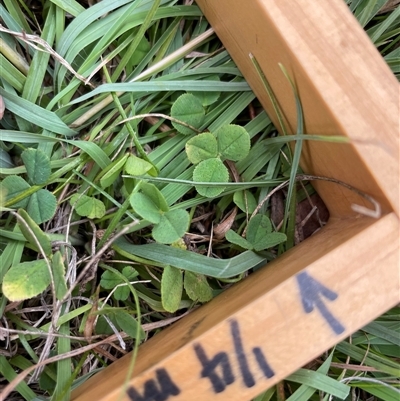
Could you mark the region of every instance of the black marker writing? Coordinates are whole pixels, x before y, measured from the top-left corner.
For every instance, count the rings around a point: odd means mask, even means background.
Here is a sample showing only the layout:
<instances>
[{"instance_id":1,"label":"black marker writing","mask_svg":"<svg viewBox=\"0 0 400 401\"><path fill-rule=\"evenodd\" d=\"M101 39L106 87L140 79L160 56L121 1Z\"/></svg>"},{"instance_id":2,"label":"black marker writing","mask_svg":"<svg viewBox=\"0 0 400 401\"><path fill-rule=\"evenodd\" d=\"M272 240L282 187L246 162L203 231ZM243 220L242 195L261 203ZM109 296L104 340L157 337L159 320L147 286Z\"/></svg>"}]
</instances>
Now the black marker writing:
<instances>
[{"instance_id":1,"label":"black marker writing","mask_svg":"<svg viewBox=\"0 0 400 401\"><path fill-rule=\"evenodd\" d=\"M249 369L247 361L240 334L238 322L235 320L231 320L231 332L233 339L234 346L236 355L239 365L242 376L246 387L251 387L255 385L255 381Z\"/></svg>"},{"instance_id":2,"label":"black marker writing","mask_svg":"<svg viewBox=\"0 0 400 401\"><path fill-rule=\"evenodd\" d=\"M156 379L152 379L148 380L144 383L144 392L143 396L138 393L134 387L129 387L127 391L128 398L133 401L165 401L171 396L175 396L180 394L180 390L172 380L166 370L164 368L156 370Z\"/></svg>"},{"instance_id":3,"label":"black marker writing","mask_svg":"<svg viewBox=\"0 0 400 401\"><path fill-rule=\"evenodd\" d=\"M194 347L196 354L202 366L201 375L202 378L208 378L211 382L214 392L219 393L224 391L227 385L231 384L235 381L235 377L233 373L228 354L225 352L219 352L211 358L207 357L204 349L201 344L195 344ZM241 377L245 386L249 388L255 385L256 381L250 369L240 332L239 324L234 318L230 322L230 326L236 358L239 366ZM256 347L252 349L256 361L265 377L270 378L274 376L274 372L268 363L260 347ZM217 368L220 368L218 372Z\"/></svg>"},{"instance_id":4,"label":"black marker writing","mask_svg":"<svg viewBox=\"0 0 400 401\"><path fill-rule=\"evenodd\" d=\"M268 378L272 378L275 374L265 358L261 348L257 347L255 347L254 349L253 347L253 352L257 361L259 366L263 372L264 376Z\"/></svg>"},{"instance_id":5,"label":"black marker writing","mask_svg":"<svg viewBox=\"0 0 400 401\"><path fill-rule=\"evenodd\" d=\"M339 296L335 292L329 289L311 276L306 272L301 272L296 276L300 291L303 308L306 313L311 313L314 309L316 307L335 333L339 335L345 331L344 327L330 312L323 301L322 296L331 301L334 301Z\"/></svg>"},{"instance_id":6,"label":"black marker writing","mask_svg":"<svg viewBox=\"0 0 400 401\"><path fill-rule=\"evenodd\" d=\"M211 381L215 393L219 393L225 390L226 385L233 383L235 379L233 375L228 356L226 352L220 352L215 355L212 359L208 359L203 348L200 344L196 344L194 347L197 356L201 363L203 367L201 373L201 377L208 377ZM219 365L221 368L221 378L216 371L216 369Z\"/></svg>"}]
</instances>

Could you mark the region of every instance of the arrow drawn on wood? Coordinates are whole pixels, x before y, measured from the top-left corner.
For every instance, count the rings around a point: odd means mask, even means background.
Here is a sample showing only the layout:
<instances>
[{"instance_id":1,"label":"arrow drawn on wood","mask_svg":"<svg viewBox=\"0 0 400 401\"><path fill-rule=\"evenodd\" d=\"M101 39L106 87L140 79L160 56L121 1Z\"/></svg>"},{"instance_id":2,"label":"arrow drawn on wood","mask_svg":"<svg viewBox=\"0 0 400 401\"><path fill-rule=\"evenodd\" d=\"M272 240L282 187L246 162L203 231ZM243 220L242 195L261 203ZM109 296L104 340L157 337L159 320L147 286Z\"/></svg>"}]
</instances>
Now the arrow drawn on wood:
<instances>
[{"instance_id":1,"label":"arrow drawn on wood","mask_svg":"<svg viewBox=\"0 0 400 401\"><path fill-rule=\"evenodd\" d=\"M311 313L316 307L335 333L338 335L344 332L345 328L332 314L327 308L323 300L323 296L330 301L334 301L338 297L337 293L329 289L311 276L306 272L302 272L296 275L296 276L300 289L301 298L303 307L306 313Z\"/></svg>"}]
</instances>

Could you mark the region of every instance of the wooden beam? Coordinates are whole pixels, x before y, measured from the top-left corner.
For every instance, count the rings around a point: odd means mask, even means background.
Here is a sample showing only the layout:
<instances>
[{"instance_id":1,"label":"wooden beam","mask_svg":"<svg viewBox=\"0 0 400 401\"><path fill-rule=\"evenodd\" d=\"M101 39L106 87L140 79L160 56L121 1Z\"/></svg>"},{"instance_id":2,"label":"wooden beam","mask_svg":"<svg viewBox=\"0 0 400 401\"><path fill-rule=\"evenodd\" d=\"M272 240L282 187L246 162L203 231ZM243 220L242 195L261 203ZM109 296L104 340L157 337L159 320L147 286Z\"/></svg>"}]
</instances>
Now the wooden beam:
<instances>
[{"instance_id":1,"label":"wooden beam","mask_svg":"<svg viewBox=\"0 0 400 401\"><path fill-rule=\"evenodd\" d=\"M398 275L399 249L398 239L399 221L393 213L377 221L367 217L332 221L320 234L311 237L276 260L162 332L141 346L133 377L125 391L123 386L131 356L127 355L90 379L73 392L72 401L111 401L117 399L135 401L162 399L204 401L215 399L244 401L250 399L282 379L399 302L399 285L395 279ZM151 388L159 389L165 398L156 398ZM226 378L222 377L224 358Z\"/></svg>"},{"instance_id":2,"label":"wooden beam","mask_svg":"<svg viewBox=\"0 0 400 401\"><path fill-rule=\"evenodd\" d=\"M282 63L296 82L304 111L307 134L343 135L355 141L352 145L348 145L307 141L304 145L303 169L308 173L337 178L376 197L387 211L394 209L399 216L399 83L366 34L348 9L343 0L323 0L316 2L305 0L256 0L249 2L237 0L197 0L198 4L277 127L277 122L267 94L249 58L249 52L257 58L283 110L294 133L296 125L296 111L292 91L277 63ZM325 183L315 183L316 188L332 214L342 216L352 214L349 203L361 202L357 196L340 187Z\"/></svg>"}]
</instances>

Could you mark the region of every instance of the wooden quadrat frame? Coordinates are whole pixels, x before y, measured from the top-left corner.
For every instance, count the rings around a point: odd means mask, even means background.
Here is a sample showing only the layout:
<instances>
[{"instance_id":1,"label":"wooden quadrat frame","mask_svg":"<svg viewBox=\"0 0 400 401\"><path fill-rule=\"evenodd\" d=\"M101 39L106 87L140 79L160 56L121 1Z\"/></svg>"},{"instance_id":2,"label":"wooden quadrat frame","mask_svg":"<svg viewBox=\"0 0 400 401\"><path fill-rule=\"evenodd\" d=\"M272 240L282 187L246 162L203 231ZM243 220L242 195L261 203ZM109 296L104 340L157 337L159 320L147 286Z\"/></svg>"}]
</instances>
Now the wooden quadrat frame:
<instances>
[{"instance_id":1,"label":"wooden quadrat frame","mask_svg":"<svg viewBox=\"0 0 400 401\"><path fill-rule=\"evenodd\" d=\"M256 57L278 100L291 131L295 132L296 112L292 91L278 64L283 64L296 84L304 111L307 134L342 135L350 139L350 143L303 141L302 169L309 174L334 178L355 187L376 199L381 207L381 217L374 218L355 212L350 205L372 206L354 192L333 183L319 181L313 183L329 210L331 218L322 230L151 339L140 347L133 375L128 384L124 386L131 356L127 355L91 378L73 392L73 401L170 401L249 400L286 377L398 303L399 297L399 83L342 0L323 0L311 2L307 0L196 0L200 7L266 110L277 125L269 98L249 57L250 52Z\"/></svg>"}]
</instances>

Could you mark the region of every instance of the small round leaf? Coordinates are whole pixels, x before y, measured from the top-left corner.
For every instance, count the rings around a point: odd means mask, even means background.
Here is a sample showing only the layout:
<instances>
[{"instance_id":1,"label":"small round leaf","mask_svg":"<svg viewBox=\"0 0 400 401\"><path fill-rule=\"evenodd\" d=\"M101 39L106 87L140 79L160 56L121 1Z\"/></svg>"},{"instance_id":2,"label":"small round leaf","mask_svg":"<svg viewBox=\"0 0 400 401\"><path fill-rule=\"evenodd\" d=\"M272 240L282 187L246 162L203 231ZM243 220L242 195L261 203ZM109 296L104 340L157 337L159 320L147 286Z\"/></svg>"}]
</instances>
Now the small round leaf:
<instances>
[{"instance_id":1,"label":"small round leaf","mask_svg":"<svg viewBox=\"0 0 400 401\"><path fill-rule=\"evenodd\" d=\"M54 216L57 206L57 201L55 196L51 192L46 189L41 189L30 196L26 211L34 221L38 224L40 224L49 220Z\"/></svg>"},{"instance_id":2,"label":"small round leaf","mask_svg":"<svg viewBox=\"0 0 400 401\"><path fill-rule=\"evenodd\" d=\"M163 211L159 209L159 207L153 202L151 198L140 192L135 192L130 197L130 202L134 210L139 216L148 221L155 224L160 223L161 217Z\"/></svg>"},{"instance_id":3,"label":"small round leaf","mask_svg":"<svg viewBox=\"0 0 400 401\"><path fill-rule=\"evenodd\" d=\"M166 311L172 313L178 310L181 300L182 296L183 284L182 273L180 269L168 265L164 268L161 280L161 297L162 305Z\"/></svg>"},{"instance_id":4,"label":"small round leaf","mask_svg":"<svg viewBox=\"0 0 400 401\"><path fill-rule=\"evenodd\" d=\"M243 191L238 191L234 193L233 201L242 211L248 214L252 214L256 208L257 206L257 202L254 196L250 191L245 190Z\"/></svg>"},{"instance_id":5,"label":"small round leaf","mask_svg":"<svg viewBox=\"0 0 400 401\"><path fill-rule=\"evenodd\" d=\"M141 327L139 329L140 337L141 338L137 339L137 331L139 323L135 318L126 311L120 310L115 310L115 319L119 327L132 338L133 338L139 341L144 339L146 335L144 331Z\"/></svg>"},{"instance_id":6,"label":"small round leaf","mask_svg":"<svg viewBox=\"0 0 400 401\"><path fill-rule=\"evenodd\" d=\"M208 283L207 279L204 275L200 274L196 274L189 271L185 271L184 280L184 287L186 292L190 299L201 302L207 302L212 299L213 295L212 293L212 289Z\"/></svg>"},{"instance_id":7,"label":"small round leaf","mask_svg":"<svg viewBox=\"0 0 400 401\"><path fill-rule=\"evenodd\" d=\"M253 247L251 243L231 229L226 232L225 236L228 241L241 247L249 250L253 249Z\"/></svg>"},{"instance_id":8,"label":"small round leaf","mask_svg":"<svg viewBox=\"0 0 400 401\"><path fill-rule=\"evenodd\" d=\"M71 198L70 202L72 207L74 205L77 214L83 217L87 217L91 219L98 218L102 218L105 214L105 206L103 202L95 198L86 195L80 194L74 194Z\"/></svg>"},{"instance_id":9,"label":"small round leaf","mask_svg":"<svg viewBox=\"0 0 400 401\"><path fill-rule=\"evenodd\" d=\"M225 125L216 130L213 134L216 136L218 144L218 151L222 158L234 161L239 161L246 157L249 152L250 148L250 137L247 131L243 127L233 124Z\"/></svg>"},{"instance_id":10,"label":"small round leaf","mask_svg":"<svg viewBox=\"0 0 400 401\"><path fill-rule=\"evenodd\" d=\"M193 93L193 95L197 97L201 102L203 106L208 106L216 102L219 98L221 94L220 92L208 91L198 91L194 92L190 92L188 93ZM219 77L216 75L212 76L207 77L207 82L210 81L220 81Z\"/></svg>"},{"instance_id":11,"label":"small round leaf","mask_svg":"<svg viewBox=\"0 0 400 401\"><path fill-rule=\"evenodd\" d=\"M197 135L192 138L187 142L185 147L188 158L192 164L197 164L204 160L211 158L216 158L218 153L217 146L217 141L214 135L208 132Z\"/></svg>"},{"instance_id":12,"label":"small round leaf","mask_svg":"<svg viewBox=\"0 0 400 401\"><path fill-rule=\"evenodd\" d=\"M224 183L229 181L229 173L227 169L223 163L219 158L212 158L203 161L197 165L193 173L193 181L198 182L209 182L211 183L220 182ZM211 198L217 196L225 190L225 186L209 186L195 185L196 189L199 194L203 196Z\"/></svg>"},{"instance_id":13,"label":"small round leaf","mask_svg":"<svg viewBox=\"0 0 400 401\"><path fill-rule=\"evenodd\" d=\"M30 182L36 185L40 185L45 183L48 179L51 173L51 169L49 157L42 151L38 149L28 148L20 155L25 165Z\"/></svg>"},{"instance_id":14,"label":"small round leaf","mask_svg":"<svg viewBox=\"0 0 400 401\"><path fill-rule=\"evenodd\" d=\"M253 246L254 250L259 251L270 248L278 244L283 242L287 239L285 234L276 232L272 233L272 226L269 218L266 215L256 214L250 221L248 225L246 238Z\"/></svg>"},{"instance_id":15,"label":"small round leaf","mask_svg":"<svg viewBox=\"0 0 400 401\"><path fill-rule=\"evenodd\" d=\"M147 161L140 158L134 155L130 155L127 160L124 168L125 168L126 173L133 176L144 175L147 173L152 176L157 176L157 172L153 165Z\"/></svg>"},{"instance_id":16,"label":"small round leaf","mask_svg":"<svg viewBox=\"0 0 400 401\"><path fill-rule=\"evenodd\" d=\"M189 214L185 210L181 209L176 209L168 212L161 216L159 224L155 225L152 231L152 236L157 242L166 244L170 244L176 241L184 235L188 228L190 219Z\"/></svg>"},{"instance_id":17,"label":"small round leaf","mask_svg":"<svg viewBox=\"0 0 400 401\"><path fill-rule=\"evenodd\" d=\"M272 231L272 226L269 218L266 215L258 214L250 219L247 230L246 239L254 246L259 243L262 243L267 234Z\"/></svg>"},{"instance_id":18,"label":"small round leaf","mask_svg":"<svg viewBox=\"0 0 400 401\"><path fill-rule=\"evenodd\" d=\"M4 276L3 281L3 287L2 287L4 295L11 301L19 301L31 298L43 292L47 288L51 281L49 270L45 260L42 259L29 262L24 262L11 267Z\"/></svg>"},{"instance_id":19,"label":"small round leaf","mask_svg":"<svg viewBox=\"0 0 400 401\"><path fill-rule=\"evenodd\" d=\"M171 116L176 119L196 128L200 128L204 120L205 115L205 111L203 106L201 102L198 98L191 94L187 93L180 96L178 98L174 103L171 108ZM177 131L185 135L190 135L195 132L190 128L178 123L179 122L172 121L172 124Z\"/></svg>"},{"instance_id":20,"label":"small round leaf","mask_svg":"<svg viewBox=\"0 0 400 401\"><path fill-rule=\"evenodd\" d=\"M17 196L21 193L25 191L31 187L22 177L14 175L9 175L0 183L0 187L5 194L6 200L7 201ZM13 208L26 208L29 201L29 197L27 197L22 200L12 205Z\"/></svg>"},{"instance_id":21,"label":"small round leaf","mask_svg":"<svg viewBox=\"0 0 400 401\"><path fill-rule=\"evenodd\" d=\"M167 203L165 198L159 189L153 184L143 181L141 181L139 185L139 191L140 191L150 199L161 211L166 212L170 209Z\"/></svg>"}]
</instances>

